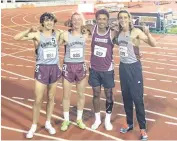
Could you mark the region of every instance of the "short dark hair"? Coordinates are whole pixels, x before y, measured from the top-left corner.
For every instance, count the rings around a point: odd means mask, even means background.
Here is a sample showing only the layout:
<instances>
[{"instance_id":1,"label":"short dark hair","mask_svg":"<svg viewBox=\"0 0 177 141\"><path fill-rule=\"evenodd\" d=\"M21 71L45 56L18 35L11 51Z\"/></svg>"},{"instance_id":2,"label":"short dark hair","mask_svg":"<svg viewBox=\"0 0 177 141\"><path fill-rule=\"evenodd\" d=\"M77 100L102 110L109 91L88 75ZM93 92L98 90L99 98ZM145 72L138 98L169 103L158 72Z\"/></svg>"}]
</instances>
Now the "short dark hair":
<instances>
[{"instance_id":1,"label":"short dark hair","mask_svg":"<svg viewBox=\"0 0 177 141\"><path fill-rule=\"evenodd\" d=\"M43 24L46 18L49 19L54 20L54 23L58 22L57 21L56 17L51 13L46 12L44 13L40 16L40 23Z\"/></svg>"},{"instance_id":2,"label":"short dark hair","mask_svg":"<svg viewBox=\"0 0 177 141\"><path fill-rule=\"evenodd\" d=\"M96 19L97 19L100 14L103 14L107 16L109 20L109 14L107 10L103 9L100 10L98 10L95 15Z\"/></svg>"}]
</instances>

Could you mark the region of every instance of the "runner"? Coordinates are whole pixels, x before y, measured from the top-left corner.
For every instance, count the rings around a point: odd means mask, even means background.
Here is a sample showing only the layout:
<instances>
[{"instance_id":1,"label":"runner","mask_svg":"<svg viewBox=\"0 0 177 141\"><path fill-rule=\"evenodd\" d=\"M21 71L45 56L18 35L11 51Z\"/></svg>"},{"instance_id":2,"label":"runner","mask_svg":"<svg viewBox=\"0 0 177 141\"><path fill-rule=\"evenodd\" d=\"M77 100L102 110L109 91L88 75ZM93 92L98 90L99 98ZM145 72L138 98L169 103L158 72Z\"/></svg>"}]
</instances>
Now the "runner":
<instances>
[{"instance_id":1,"label":"runner","mask_svg":"<svg viewBox=\"0 0 177 141\"><path fill-rule=\"evenodd\" d=\"M48 130L49 134L55 134L56 130L52 127L51 120L51 116L53 112L54 105L54 101L58 79L61 77L61 72L59 68L59 60L58 51L59 47L57 43L59 39L60 31L54 30L55 22L56 24L57 20L53 14L49 13L45 13L41 15L40 19L40 23L42 26L42 30L39 30L35 27L33 27L17 34L14 38L16 40L33 40L35 45L36 59L35 78L35 100L33 108L33 123L31 127L26 136L26 138L32 138L37 128L37 125L39 117L41 106L45 89L49 90L48 91L47 111L47 119L45 124L45 128Z\"/></svg>"},{"instance_id":2,"label":"runner","mask_svg":"<svg viewBox=\"0 0 177 141\"><path fill-rule=\"evenodd\" d=\"M148 136L146 132L146 126L145 113L143 97L144 90L143 89L143 83L142 68L140 60L141 57L139 51L140 42L141 40L150 45L150 46L154 46L156 45L156 41L155 40L151 35L147 26L143 26L143 31L138 28L134 28L132 23L132 19L130 14L129 12L125 10L121 10L118 14L117 19L118 17L119 25L119 31L118 36L114 39L115 43L119 46L120 60L119 71L121 88L124 105L124 107L126 115L126 120L127 122L120 130L121 133L126 133L131 130L133 129L133 102L135 105L136 112L138 123L139 123L141 138L143 140L147 140Z\"/></svg>"},{"instance_id":3,"label":"runner","mask_svg":"<svg viewBox=\"0 0 177 141\"><path fill-rule=\"evenodd\" d=\"M83 110L85 102L85 97L84 93L86 85L86 77L87 69L85 61L85 47L86 47L85 43L87 38L89 34L89 32L84 31L82 27L83 27L83 20L84 20L82 15L76 12L71 17L70 23L65 24L71 27L69 30L64 32L60 37L60 44L65 43L65 52L63 68L62 73L64 79L63 82L63 101L64 121L62 124L61 129L62 131L66 131L70 125L69 116L70 99L72 86L75 81L76 83L77 92L79 96L79 98L77 104L77 124L79 128L83 129L87 128L86 127L82 120Z\"/></svg>"}]
</instances>

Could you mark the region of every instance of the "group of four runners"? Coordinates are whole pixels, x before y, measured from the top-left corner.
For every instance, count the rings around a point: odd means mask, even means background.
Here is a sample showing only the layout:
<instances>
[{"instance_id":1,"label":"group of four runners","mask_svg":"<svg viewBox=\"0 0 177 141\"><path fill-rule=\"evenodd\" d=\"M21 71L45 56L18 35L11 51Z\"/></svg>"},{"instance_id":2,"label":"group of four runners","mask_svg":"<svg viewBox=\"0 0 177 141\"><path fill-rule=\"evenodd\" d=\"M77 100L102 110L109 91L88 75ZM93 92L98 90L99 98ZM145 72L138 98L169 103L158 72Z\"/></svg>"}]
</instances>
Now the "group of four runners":
<instances>
[{"instance_id":1,"label":"group of four runners","mask_svg":"<svg viewBox=\"0 0 177 141\"><path fill-rule=\"evenodd\" d=\"M84 21L82 14L76 12L72 14L71 19L64 24L71 27L68 31L57 30L54 28L57 21L56 17L51 13L45 13L41 15L40 20L41 28L39 29L33 27L18 34L13 38L16 40L33 40L35 47L36 58L35 79L35 100L33 110L33 123L26 136L28 138L32 138L37 128L38 119L45 89L48 88L47 117L45 127L50 134L55 134L56 130L51 126L51 117L54 107L54 99L56 91L57 82L62 75L63 79L63 98L62 102L63 108L64 121L61 126L61 131L66 131L70 125L69 114L70 100L72 85L76 81L76 87L79 98L77 102L77 124L79 128L84 129L87 127L83 122L82 118L85 101L85 97L84 93L86 85L86 79L87 67L85 63L85 57L86 41L90 35L92 39L91 44L91 52L88 83L92 87L93 93L93 104L95 115L95 121L91 127L91 128L95 130L101 125L100 106L101 86L103 86L106 99L105 105L106 109L105 126L106 130L112 130L111 117L113 106L113 89L115 85L114 80L114 74L113 51L114 44L118 45L120 58L119 72L121 89L126 117L126 123L120 130L121 133L125 133L133 129L133 103L135 104L136 114L140 129L140 136L142 140L147 140L145 113L143 98L143 83L142 68L140 60L139 46L141 40L150 45L155 46L156 42L149 32L149 28L145 26L142 30L133 27L132 19L130 13L125 10L120 10L117 16L118 23L115 28L109 26L109 14L106 10L102 9L97 11L95 15L96 21L96 25L83 25ZM63 44L65 45L65 55L62 70L60 70L59 57L59 46Z\"/></svg>"}]
</instances>

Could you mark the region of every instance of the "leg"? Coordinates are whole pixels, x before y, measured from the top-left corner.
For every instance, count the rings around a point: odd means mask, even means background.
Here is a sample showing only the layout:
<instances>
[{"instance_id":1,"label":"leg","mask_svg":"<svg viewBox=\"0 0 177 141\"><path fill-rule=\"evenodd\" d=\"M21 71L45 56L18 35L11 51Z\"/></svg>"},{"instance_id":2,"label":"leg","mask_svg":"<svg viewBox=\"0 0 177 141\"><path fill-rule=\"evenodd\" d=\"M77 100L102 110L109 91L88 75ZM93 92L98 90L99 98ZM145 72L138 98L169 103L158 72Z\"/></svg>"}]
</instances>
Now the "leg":
<instances>
[{"instance_id":1,"label":"leg","mask_svg":"<svg viewBox=\"0 0 177 141\"><path fill-rule=\"evenodd\" d=\"M92 126L91 128L93 129L97 129L101 123L100 108L100 102L101 88L102 87L98 86L96 87L92 87L93 91L93 103L95 114L95 118L96 118L95 122Z\"/></svg>"},{"instance_id":2,"label":"leg","mask_svg":"<svg viewBox=\"0 0 177 141\"><path fill-rule=\"evenodd\" d=\"M83 110L85 103L85 95L84 94L86 82L86 78L84 78L84 79L77 83L76 88L77 86L77 93L79 94L79 98L77 104L77 125L80 127L78 128L85 129L86 127L86 125L84 124L82 120Z\"/></svg>"},{"instance_id":3,"label":"leg","mask_svg":"<svg viewBox=\"0 0 177 141\"><path fill-rule=\"evenodd\" d=\"M132 97L129 90L128 75L128 66L123 64L120 64L119 69L120 83L122 94L123 101L124 105L124 109L126 114L126 124L124 125L123 126L120 130L121 133L125 133L128 132L128 131L133 129L133 102Z\"/></svg>"},{"instance_id":4,"label":"leg","mask_svg":"<svg viewBox=\"0 0 177 141\"><path fill-rule=\"evenodd\" d=\"M111 123L111 117L113 106L113 97L112 88L104 88L104 90L106 98L106 113L105 124L105 128L108 130L112 130L113 128L113 127Z\"/></svg>"},{"instance_id":5,"label":"leg","mask_svg":"<svg viewBox=\"0 0 177 141\"><path fill-rule=\"evenodd\" d=\"M62 124L61 129L62 131L66 131L68 128L70 123L69 120L69 114L70 100L71 93L72 83L71 84L68 80L64 79L63 80L63 98L62 102L63 106L64 118L64 122Z\"/></svg>"},{"instance_id":6,"label":"leg","mask_svg":"<svg viewBox=\"0 0 177 141\"><path fill-rule=\"evenodd\" d=\"M137 119L139 124L141 137L142 140L147 140L148 138L146 131L146 124L145 113L144 104L143 95L144 91L143 87L143 83L142 68L140 62L138 62L138 63L134 65L134 69L132 70L137 70L134 73L134 78L132 82L131 93L135 106Z\"/></svg>"},{"instance_id":7,"label":"leg","mask_svg":"<svg viewBox=\"0 0 177 141\"><path fill-rule=\"evenodd\" d=\"M41 106L42 102L45 89L46 89L47 85L43 84L36 80L35 81L35 101L33 107L33 123L30 129L26 135L26 138L32 138L34 133L35 132L37 128L37 124L39 117Z\"/></svg>"}]
</instances>

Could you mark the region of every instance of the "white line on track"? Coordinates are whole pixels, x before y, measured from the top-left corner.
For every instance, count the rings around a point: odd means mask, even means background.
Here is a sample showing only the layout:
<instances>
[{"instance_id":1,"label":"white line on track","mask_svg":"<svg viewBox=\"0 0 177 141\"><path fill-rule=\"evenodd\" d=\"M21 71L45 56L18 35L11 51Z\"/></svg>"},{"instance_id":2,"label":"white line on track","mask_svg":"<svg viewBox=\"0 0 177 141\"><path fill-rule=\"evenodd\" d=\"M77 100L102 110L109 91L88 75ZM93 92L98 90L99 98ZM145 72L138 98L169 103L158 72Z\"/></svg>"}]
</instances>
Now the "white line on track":
<instances>
[{"instance_id":1,"label":"white line on track","mask_svg":"<svg viewBox=\"0 0 177 141\"><path fill-rule=\"evenodd\" d=\"M151 68L148 66L141 66L144 68Z\"/></svg>"},{"instance_id":2,"label":"white line on track","mask_svg":"<svg viewBox=\"0 0 177 141\"><path fill-rule=\"evenodd\" d=\"M5 64L8 66L14 66L14 64Z\"/></svg>"},{"instance_id":3,"label":"white line on track","mask_svg":"<svg viewBox=\"0 0 177 141\"><path fill-rule=\"evenodd\" d=\"M177 120L177 117L175 117L167 115L152 111L148 110L144 110L147 112L157 115L171 119ZM7 70L2 69L3 72L4 70L4 72L12 74L18 76L25 78L27 78L31 80L35 80L34 79L26 76L15 73ZM123 106L123 103L118 102L114 102L115 104ZM93 96L85 93L83 94L89 97L93 97ZM106 101L106 99L104 98L100 98L101 100ZM72 92L77 93L75 90L71 90ZM62 87L58 86L57 87L62 89Z\"/></svg>"},{"instance_id":4,"label":"white line on track","mask_svg":"<svg viewBox=\"0 0 177 141\"><path fill-rule=\"evenodd\" d=\"M110 138L114 140L121 141L123 140L121 139L120 139L114 136L95 130L90 129L92 128L86 127L87 130L91 131L104 136L108 138ZM3 95L0 96L5 99L20 105L27 108L32 109L32 106L28 105L18 101L14 100ZM52 113L52 117L53 117L60 120L64 121L64 119L60 117L53 114ZM45 114L47 113L43 110L40 110L41 113ZM71 124L76 125L78 125L74 122L71 122Z\"/></svg>"},{"instance_id":5,"label":"white line on track","mask_svg":"<svg viewBox=\"0 0 177 141\"><path fill-rule=\"evenodd\" d=\"M54 140L67 141L67 140L60 138L46 135L38 133L34 133L35 136L37 136L50 139ZM2 124L1 128L4 129L13 131L22 133L26 133L29 132L21 129L19 129L10 127L4 126Z\"/></svg>"},{"instance_id":6,"label":"white line on track","mask_svg":"<svg viewBox=\"0 0 177 141\"><path fill-rule=\"evenodd\" d=\"M36 100L32 99L27 99L28 101L32 101L32 102Z\"/></svg>"},{"instance_id":7,"label":"white line on track","mask_svg":"<svg viewBox=\"0 0 177 141\"><path fill-rule=\"evenodd\" d=\"M161 98L166 98L168 97L162 96L154 95L154 97Z\"/></svg>"},{"instance_id":8,"label":"white line on track","mask_svg":"<svg viewBox=\"0 0 177 141\"><path fill-rule=\"evenodd\" d=\"M20 79L24 81L28 80L30 79L22 78Z\"/></svg>"},{"instance_id":9,"label":"white line on track","mask_svg":"<svg viewBox=\"0 0 177 141\"><path fill-rule=\"evenodd\" d=\"M147 80L149 80L152 81L157 79L149 78L144 78Z\"/></svg>"},{"instance_id":10,"label":"white line on track","mask_svg":"<svg viewBox=\"0 0 177 141\"><path fill-rule=\"evenodd\" d=\"M177 71L177 69L169 69L173 71Z\"/></svg>"},{"instance_id":11,"label":"white line on track","mask_svg":"<svg viewBox=\"0 0 177 141\"><path fill-rule=\"evenodd\" d=\"M11 98L16 99L23 100L25 98L17 97L13 97Z\"/></svg>"},{"instance_id":12,"label":"white line on track","mask_svg":"<svg viewBox=\"0 0 177 141\"><path fill-rule=\"evenodd\" d=\"M159 80L162 82L168 82L169 83L173 81L169 80Z\"/></svg>"},{"instance_id":13,"label":"white line on track","mask_svg":"<svg viewBox=\"0 0 177 141\"><path fill-rule=\"evenodd\" d=\"M155 68L161 70L165 68L161 68L157 67Z\"/></svg>"},{"instance_id":14,"label":"white line on track","mask_svg":"<svg viewBox=\"0 0 177 141\"><path fill-rule=\"evenodd\" d=\"M177 123L171 122L165 122L166 124L173 125L177 126Z\"/></svg>"},{"instance_id":15,"label":"white line on track","mask_svg":"<svg viewBox=\"0 0 177 141\"><path fill-rule=\"evenodd\" d=\"M177 98L172 98L175 100L177 100Z\"/></svg>"}]
</instances>

